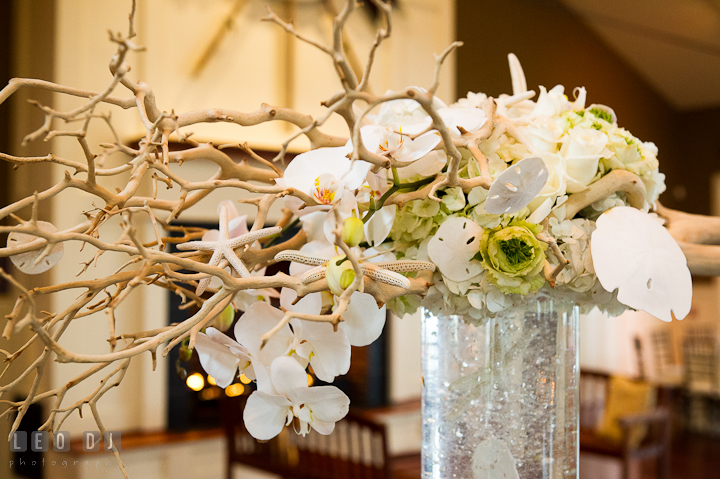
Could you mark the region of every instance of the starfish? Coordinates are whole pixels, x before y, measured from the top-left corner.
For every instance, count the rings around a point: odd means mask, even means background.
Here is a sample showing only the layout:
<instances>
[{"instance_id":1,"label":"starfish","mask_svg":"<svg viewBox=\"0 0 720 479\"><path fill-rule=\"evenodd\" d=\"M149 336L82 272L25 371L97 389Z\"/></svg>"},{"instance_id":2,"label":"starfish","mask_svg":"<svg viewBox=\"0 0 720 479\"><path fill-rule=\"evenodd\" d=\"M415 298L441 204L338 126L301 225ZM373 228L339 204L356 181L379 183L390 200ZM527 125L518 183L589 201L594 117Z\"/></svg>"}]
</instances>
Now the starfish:
<instances>
[{"instance_id":1,"label":"starfish","mask_svg":"<svg viewBox=\"0 0 720 479\"><path fill-rule=\"evenodd\" d=\"M229 228L228 211L226 205L221 205L220 209L219 228L219 236L217 241L193 241L176 245L179 250L183 250L214 251L208 264L211 266L218 266L223 256L230 263L242 278L249 277L250 273L237 255L234 250L242 246L254 243L257 240L262 238L280 233L282 229L276 226L249 232L233 238L229 238ZM211 276L200 281L196 290L196 295L201 295L207 287L211 279Z\"/></svg>"},{"instance_id":2,"label":"starfish","mask_svg":"<svg viewBox=\"0 0 720 479\"><path fill-rule=\"evenodd\" d=\"M411 286L409 279L398 273L405 272L412 272L424 270L435 271L436 267L433 263L425 261L400 260L372 263L360 260L360 264L363 274L373 280L408 290ZM330 260L324 257L293 250L289 250L278 253L275 257L275 261L292 261L316 267L304 273L301 278L303 284L308 284L325 277L327 264Z\"/></svg>"}]
</instances>

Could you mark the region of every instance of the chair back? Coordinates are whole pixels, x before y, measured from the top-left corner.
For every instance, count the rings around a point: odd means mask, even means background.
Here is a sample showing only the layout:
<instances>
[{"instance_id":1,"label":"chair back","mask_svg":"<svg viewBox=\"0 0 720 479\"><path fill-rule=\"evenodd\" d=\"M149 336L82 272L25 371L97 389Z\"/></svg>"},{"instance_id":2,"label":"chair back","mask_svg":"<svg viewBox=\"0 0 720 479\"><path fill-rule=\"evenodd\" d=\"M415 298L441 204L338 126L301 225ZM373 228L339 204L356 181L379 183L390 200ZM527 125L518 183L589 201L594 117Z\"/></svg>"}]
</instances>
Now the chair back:
<instances>
[{"instance_id":1,"label":"chair back","mask_svg":"<svg viewBox=\"0 0 720 479\"><path fill-rule=\"evenodd\" d=\"M702 327L697 327L689 330L686 335L683 341L683 356L685 371L684 381L687 388L692 391L710 391L717 390L718 386L718 349L716 336L710 328Z\"/></svg>"}]
</instances>

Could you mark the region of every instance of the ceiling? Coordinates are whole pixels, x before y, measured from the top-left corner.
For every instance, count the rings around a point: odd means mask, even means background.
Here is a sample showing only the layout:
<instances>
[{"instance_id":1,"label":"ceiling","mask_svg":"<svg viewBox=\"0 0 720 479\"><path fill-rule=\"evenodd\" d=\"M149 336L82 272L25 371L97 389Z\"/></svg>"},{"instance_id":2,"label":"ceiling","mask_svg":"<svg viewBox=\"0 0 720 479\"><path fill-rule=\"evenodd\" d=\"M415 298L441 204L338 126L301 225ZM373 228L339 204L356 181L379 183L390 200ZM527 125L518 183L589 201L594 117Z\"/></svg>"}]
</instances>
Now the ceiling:
<instances>
[{"instance_id":1,"label":"ceiling","mask_svg":"<svg viewBox=\"0 0 720 479\"><path fill-rule=\"evenodd\" d=\"M577 13L599 36L611 48L634 68L643 78L675 108L686 110L720 107L720 0L560 0L567 6Z\"/></svg>"}]
</instances>

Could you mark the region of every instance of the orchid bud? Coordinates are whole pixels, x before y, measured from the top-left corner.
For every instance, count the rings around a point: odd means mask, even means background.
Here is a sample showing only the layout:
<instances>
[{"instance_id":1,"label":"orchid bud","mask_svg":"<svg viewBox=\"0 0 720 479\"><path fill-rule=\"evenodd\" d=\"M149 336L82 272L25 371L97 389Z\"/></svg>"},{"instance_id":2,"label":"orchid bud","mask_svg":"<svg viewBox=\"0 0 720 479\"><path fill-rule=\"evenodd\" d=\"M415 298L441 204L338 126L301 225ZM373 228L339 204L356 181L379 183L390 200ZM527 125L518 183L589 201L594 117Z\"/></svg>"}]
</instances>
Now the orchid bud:
<instances>
[{"instance_id":1,"label":"orchid bud","mask_svg":"<svg viewBox=\"0 0 720 479\"><path fill-rule=\"evenodd\" d=\"M179 348L179 357L180 361L186 362L190 360L192 358L193 350L188 347L188 345L184 344Z\"/></svg>"},{"instance_id":2,"label":"orchid bud","mask_svg":"<svg viewBox=\"0 0 720 479\"><path fill-rule=\"evenodd\" d=\"M224 332L228 330L234 321L235 315L235 310L231 302L217 317L214 323L214 327L219 330Z\"/></svg>"},{"instance_id":3,"label":"orchid bud","mask_svg":"<svg viewBox=\"0 0 720 479\"><path fill-rule=\"evenodd\" d=\"M344 256L336 256L329 261L326 270L326 279L331 292L336 296L340 296L344 291L351 284L355 277L352 263Z\"/></svg>"},{"instance_id":4,"label":"orchid bud","mask_svg":"<svg viewBox=\"0 0 720 479\"><path fill-rule=\"evenodd\" d=\"M353 247L357 246L362 240L364 236L364 223L358 218L352 217L344 219L342 239L348 246Z\"/></svg>"}]
</instances>

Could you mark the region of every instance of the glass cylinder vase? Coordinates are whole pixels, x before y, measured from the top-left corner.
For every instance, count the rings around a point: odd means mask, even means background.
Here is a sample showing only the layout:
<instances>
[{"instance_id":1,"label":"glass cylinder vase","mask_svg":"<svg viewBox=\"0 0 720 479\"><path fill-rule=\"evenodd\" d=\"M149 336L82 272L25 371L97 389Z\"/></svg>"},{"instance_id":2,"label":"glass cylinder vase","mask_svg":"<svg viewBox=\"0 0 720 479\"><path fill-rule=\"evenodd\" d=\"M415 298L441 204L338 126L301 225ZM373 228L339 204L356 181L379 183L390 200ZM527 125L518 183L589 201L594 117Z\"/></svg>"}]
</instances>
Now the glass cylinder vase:
<instances>
[{"instance_id":1,"label":"glass cylinder vase","mask_svg":"<svg viewBox=\"0 0 720 479\"><path fill-rule=\"evenodd\" d=\"M579 397L578 335L579 309L574 303L554 298L552 292L543 291L523 297L521 304L487 318L476 320L468 317L437 315L423 309L423 479L565 479L578 477L578 440L577 436Z\"/></svg>"}]
</instances>

